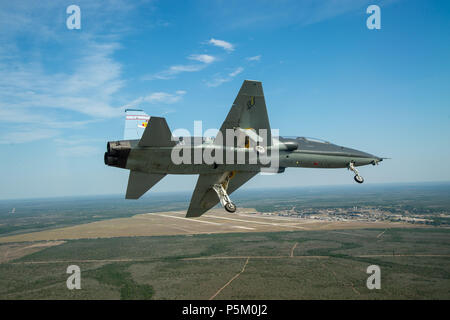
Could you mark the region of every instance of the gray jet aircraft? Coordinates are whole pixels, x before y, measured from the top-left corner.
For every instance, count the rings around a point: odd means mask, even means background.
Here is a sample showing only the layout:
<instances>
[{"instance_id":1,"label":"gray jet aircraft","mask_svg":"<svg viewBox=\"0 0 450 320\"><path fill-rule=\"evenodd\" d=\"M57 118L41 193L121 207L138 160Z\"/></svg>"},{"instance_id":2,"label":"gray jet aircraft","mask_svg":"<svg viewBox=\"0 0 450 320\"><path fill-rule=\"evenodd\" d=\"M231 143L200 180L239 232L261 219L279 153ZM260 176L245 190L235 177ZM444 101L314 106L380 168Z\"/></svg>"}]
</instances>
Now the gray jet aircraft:
<instances>
[{"instance_id":1,"label":"gray jet aircraft","mask_svg":"<svg viewBox=\"0 0 450 320\"><path fill-rule=\"evenodd\" d=\"M165 118L147 116L142 110L126 109L125 134L124 140L108 142L104 160L106 165L130 170L126 199L138 199L158 182L167 174L200 174L187 212L186 217L198 217L219 203L229 212L235 212L237 208L228 196L261 171L283 173L287 167L318 168L347 168L354 173L354 180L358 183L363 183L364 179L360 176L356 167L370 164L376 165L384 159L374 155L321 140L303 137L279 137L272 134L270 126L261 82L245 80L227 116L215 138L193 137L173 137Z\"/></svg>"}]
</instances>

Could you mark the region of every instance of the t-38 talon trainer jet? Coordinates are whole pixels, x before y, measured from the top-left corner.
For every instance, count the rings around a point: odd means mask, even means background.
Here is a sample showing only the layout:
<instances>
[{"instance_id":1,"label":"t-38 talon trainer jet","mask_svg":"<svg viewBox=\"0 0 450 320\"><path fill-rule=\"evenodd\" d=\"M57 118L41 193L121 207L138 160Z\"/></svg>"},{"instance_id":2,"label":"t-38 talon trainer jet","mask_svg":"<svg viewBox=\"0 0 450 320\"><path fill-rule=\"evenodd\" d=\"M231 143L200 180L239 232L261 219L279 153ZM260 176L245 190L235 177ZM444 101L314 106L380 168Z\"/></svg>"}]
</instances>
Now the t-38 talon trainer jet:
<instances>
[{"instance_id":1,"label":"t-38 talon trainer jet","mask_svg":"<svg viewBox=\"0 0 450 320\"><path fill-rule=\"evenodd\" d=\"M236 208L229 195L261 171L281 173L288 167L323 168L347 168L352 171L356 182L363 183L364 179L360 176L356 167L371 164L375 165L384 159L361 151L336 145L322 140L303 137L278 137L271 133L269 121L261 82L245 80L226 118L214 139L199 137L173 137L165 119L160 117L150 117L141 110L126 109L125 134L124 140L108 142L104 160L106 165L130 170L126 199L138 199L167 174L200 174L185 217L198 217L220 202L227 211L235 212Z\"/></svg>"}]
</instances>

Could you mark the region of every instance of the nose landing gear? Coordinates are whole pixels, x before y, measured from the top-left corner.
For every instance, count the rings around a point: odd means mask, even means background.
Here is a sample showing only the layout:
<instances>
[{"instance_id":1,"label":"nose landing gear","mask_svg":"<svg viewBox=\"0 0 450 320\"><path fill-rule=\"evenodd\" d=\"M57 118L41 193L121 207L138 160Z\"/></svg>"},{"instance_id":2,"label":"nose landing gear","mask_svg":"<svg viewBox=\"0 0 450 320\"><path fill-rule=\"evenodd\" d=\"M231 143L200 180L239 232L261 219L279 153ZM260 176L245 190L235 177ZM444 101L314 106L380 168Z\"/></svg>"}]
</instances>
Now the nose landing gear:
<instances>
[{"instance_id":1,"label":"nose landing gear","mask_svg":"<svg viewBox=\"0 0 450 320\"><path fill-rule=\"evenodd\" d=\"M231 176L227 176L227 177L223 183L215 184L213 186L214 191L216 192L219 198L221 204L225 209L227 211L231 213L237 212L236 211L236 205L232 202L227 193L228 182L233 175Z\"/></svg>"},{"instance_id":2,"label":"nose landing gear","mask_svg":"<svg viewBox=\"0 0 450 320\"><path fill-rule=\"evenodd\" d=\"M353 162L350 162L348 168L350 170L354 172L355 174L354 179L357 183L361 183L360 184L364 182L364 178L361 176L360 176L358 171L355 167Z\"/></svg>"}]
</instances>

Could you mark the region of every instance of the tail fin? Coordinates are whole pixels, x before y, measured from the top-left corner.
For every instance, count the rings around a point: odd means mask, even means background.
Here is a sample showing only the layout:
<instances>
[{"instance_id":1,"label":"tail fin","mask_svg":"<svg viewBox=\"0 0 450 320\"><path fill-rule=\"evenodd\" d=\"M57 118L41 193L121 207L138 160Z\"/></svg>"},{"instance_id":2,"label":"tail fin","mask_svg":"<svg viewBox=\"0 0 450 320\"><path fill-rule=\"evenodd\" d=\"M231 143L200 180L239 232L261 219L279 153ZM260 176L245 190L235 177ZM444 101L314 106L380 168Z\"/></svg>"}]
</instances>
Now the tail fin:
<instances>
[{"instance_id":1,"label":"tail fin","mask_svg":"<svg viewBox=\"0 0 450 320\"><path fill-rule=\"evenodd\" d=\"M172 137L171 131L170 130L165 119L160 117L151 117L143 134L138 144L139 147L171 147L176 144Z\"/></svg>"},{"instance_id":2,"label":"tail fin","mask_svg":"<svg viewBox=\"0 0 450 320\"><path fill-rule=\"evenodd\" d=\"M143 110L137 109L125 109L126 116L124 134L124 140L129 140L140 139L142 136L150 118Z\"/></svg>"}]
</instances>

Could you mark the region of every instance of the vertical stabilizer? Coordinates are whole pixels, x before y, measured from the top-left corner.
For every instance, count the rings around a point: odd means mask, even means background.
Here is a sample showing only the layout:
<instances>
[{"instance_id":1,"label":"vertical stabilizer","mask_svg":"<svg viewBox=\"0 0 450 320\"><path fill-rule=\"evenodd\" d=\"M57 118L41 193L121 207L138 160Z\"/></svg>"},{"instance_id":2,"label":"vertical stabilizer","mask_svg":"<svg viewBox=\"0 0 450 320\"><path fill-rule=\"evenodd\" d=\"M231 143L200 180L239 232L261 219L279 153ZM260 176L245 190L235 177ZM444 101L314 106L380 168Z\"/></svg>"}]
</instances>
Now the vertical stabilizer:
<instances>
[{"instance_id":1,"label":"vertical stabilizer","mask_svg":"<svg viewBox=\"0 0 450 320\"><path fill-rule=\"evenodd\" d=\"M150 118L143 110L137 109L126 109L125 111L126 115L124 135L124 140L132 140L141 138L145 129Z\"/></svg>"}]
</instances>

